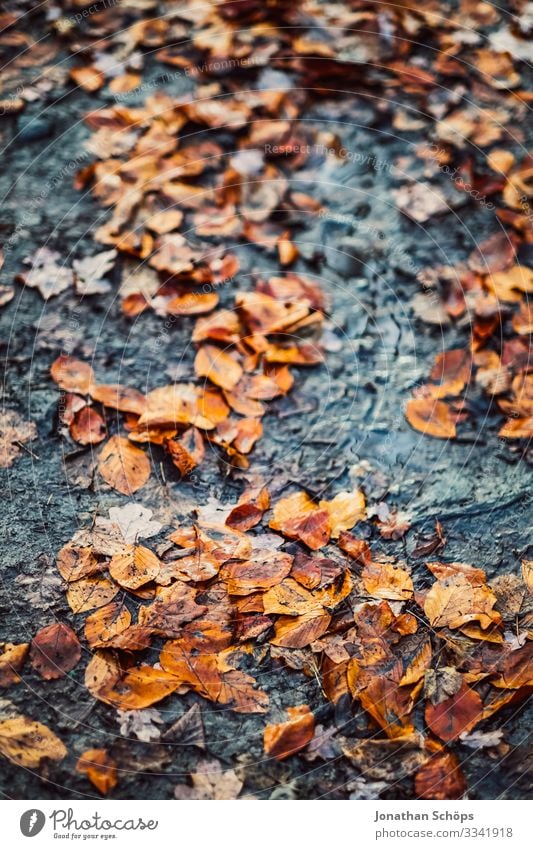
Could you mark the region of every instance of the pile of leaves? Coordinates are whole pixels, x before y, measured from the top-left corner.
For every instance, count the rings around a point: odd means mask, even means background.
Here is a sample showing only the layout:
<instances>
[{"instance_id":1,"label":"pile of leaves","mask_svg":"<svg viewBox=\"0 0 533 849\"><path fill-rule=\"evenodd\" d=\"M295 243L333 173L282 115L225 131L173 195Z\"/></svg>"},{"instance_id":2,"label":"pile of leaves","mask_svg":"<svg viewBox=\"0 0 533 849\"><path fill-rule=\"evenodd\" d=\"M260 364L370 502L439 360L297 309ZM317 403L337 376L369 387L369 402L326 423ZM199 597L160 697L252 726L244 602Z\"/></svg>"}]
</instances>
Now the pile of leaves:
<instances>
[{"instance_id":1,"label":"pile of leaves","mask_svg":"<svg viewBox=\"0 0 533 849\"><path fill-rule=\"evenodd\" d=\"M85 684L93 697L122 712L146 709L172 694L192 693L239 713L266 713L269 696L243 667L274 671L279 664L317 679L324 697L335 703L346 696L368 714L370 739L354 741L332 729L343 755L357 763L362 751L380 741L384 755L399 743L415 752L416 793L422 798L460 798L466 785L451 743L467 742L472 731L506 705L524 700L533 687L532 612L532 564L524 560L522 578L503 574L488 584L483 570L461 563L427 562L426 567L433 580L415 584L407 564L390 556L374 556L368 543L351 531L365 516L365 500L360 492L341 492L330 501L315 502L303 491L279 499L270 512L266 490L247 493L219 525L201 519L192 527L177 527L154 549L138 539L158 532L161 526L124 508L78 532L58 555L57 566L67 588L67 599L76 617L84 615L84 639L93 654L85 670ZM27 656L43 679L60 678L76 666L82 656L79 641L69 626L56 623L41 630L30 645L6 645L0 661L4 684L16 681ZM264 726L265 753L279 761L304 750L315 738L315 717L307 704L290 707L287 721ZM325 729L319 729L316 740L319 757L329 757L319 746Z\"/></svg>"},{"instance_id":2,"label":"pile of leaves","mask_svg":"<svg viewBox=\"0 0 533 849\"><path fill-rule=\"evenodd\" d=\"M308 279L293 274L283 278L277 277L257 284L255 291L236 295L234 310L224 309L212 311L207 317L198 319L191 336L198 347L193 368L201 384L171 384L155 388L145 394L131 387L98 383L91 365L62 354L52 365L51 376L64 393L60 401L60 419L74 441L81 445L92 446L105 442L98 455L98 472L111 487L124 494L131 494L143 486L150 476L150 458L137 445L149 443L163 447L182 476L189 474L204 458L206 443L223 448L233 467L248 468L247 456L263 433L261 419L266 411L265 403L288 393L295 381L288 365L313 365L323 360L319 340L325 300L318 286ZM105 418L105 409L123 413L127 437L116 432L108 438L108 424ZM189 295L189 303L196 304L195 298ZM197 312L208 311L203 305Z\"/></svg>"}]
</instances>

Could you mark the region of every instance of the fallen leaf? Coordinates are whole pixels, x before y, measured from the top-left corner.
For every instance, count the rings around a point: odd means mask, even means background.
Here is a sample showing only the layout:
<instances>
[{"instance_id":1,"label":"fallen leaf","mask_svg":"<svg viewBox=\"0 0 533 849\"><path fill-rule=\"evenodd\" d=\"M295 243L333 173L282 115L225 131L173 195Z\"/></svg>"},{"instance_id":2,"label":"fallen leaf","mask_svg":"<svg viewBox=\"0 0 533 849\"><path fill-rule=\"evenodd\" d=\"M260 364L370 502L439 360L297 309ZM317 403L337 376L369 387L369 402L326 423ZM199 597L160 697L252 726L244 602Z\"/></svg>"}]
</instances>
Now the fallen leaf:
<instances>
[{"instance_id":1,"label":"fallen leaf","mask_svg":"<svg viewBox=\"0 0 533 849\"><path fill-rule=\"evenodd\" d=\"M198 763L197 772L191 773L192 787L182 784L175 786L174 795L176 799L185 800L233 800L237 798L243 786L243 782L233 770L223 770L220 763L214 760L205 760Z\"/></svg>"},{"instance_id":2,"label":"fallen leaf","mask_svg":"<svg viewBox=\"0 0 533 849\"><path fill-rule=\"evenodd\" d=\"M114 489L126 495L130 495L145 485L150 475L151 470L149 458L143 451L131 444L129 440L123 437L116 435L109 439L100 452L98 463L98 470L106 482Z\"/></svg>"},{"instance_id":3,"label":"fallen leaf","mask_svg":"<svg viewBox=\"0 0 533 849\"><path fill-rule=\"evenodd\" d=\"M196 356L195 363L195 372L200 377L206 377L213 383L221 388L229 391L233 390L239 381L242 375L242 368L236 360L229 354L213 345L206 344L201 346Z\"/></svg>"},{"instance_id":4,"label":"fallen leaf","mask_svg":"<svg viewBox=\"0 0 533 849\"><path fill-rule=\"evenodd\" d=\"M0 752L9 760L20 766L31 769L37 769L43 759L62 760L67 754L67 749L59 738L45 725L21 715L4 721L0 722Z\"/></svg>"},{"instance_id":5,"label":"fallen leaf","mask_svg":"<svg viewBox=\"0 0 533 849\"><path fill-rule=\"evenodd\" d=\"M29 648L29 643L23 643L18 644L8 643L0 643L0 687L7 687L19 682L21 679L19 674L24 664Z\"/></svg>"},{"instance_id":6,"label":"fallen leaf","mask_svg":"<svg viewBox=\"0 0 533 849\"><path fill-rule=\"evenodd\" d=\"M106 749L90 749L83 752L76 764L76 771L82 775L86 775L94 786L104 795L106 795L115 788L118 782L117 775L117 765Z\"/></svg>"},{"instance_id":7,"label":"fallen leaf","mask_svg":"<svg viewBox=\"0 0 533 849\"><path fill-rule=\"evenodd\" d=\"M407 402L405 410L406 417L410 425L415 429L427 435L443 439L451 439L456 437L456 427L454 418L448 405L442 401L436 401L430 398L412 399Z\"/></svg>"},{"instance_id":8,"label":"fallen leaf","mask_svg":"<svg viewBox=\"0 0 533 849\"><path fill-rule=\"evenodd\" d=\"M313 738L315 727L314 717L308 706L304 704L287 708L288 721L277 724L266 726L264 732L264 748L265 754L278 760L282 760L302 750Z\"/></svg>"},{"instance_id":9,"label":"fallen leaf","mask_svg":"<svg viewBox=\"0 0 533 849\"><path fill-rule=\"evenodd\" d=\"M17 412L9 410L0 414L0 468L8 468L20 454L25 444L37 437L37 430L36 425L32 422L25 422Z\"/></svg>"},{"instance_id":10,"label":"fallen leaf","mask_svg":"<svg viewBox=\"0 0 533 849\"><path fill-rule=\"evenodd\" d=\"M30 657L32 667L46 680L54 680L62 677L72 670L80 660L81 654L81 646L75 633L68 625L61 623L54 623L39 630L31 642Z\"/></svg>"},{"instance_id":11,"label":"fallen leaf","mask_svg":"<svg viewBox=\"0 0 533 849\"><path fill-rule=\"evenodd\" d=\"M87 577L69 583L66 595L68 603L74 613L76 614L102 607L110 602L115 597L120 588L113 582L103 577Z\"/></svg>"},{"instance_id":12,"label":"fallen leaf","mask_svg":"<svg viewBox=\"0 0 533 849\"><path fill-rule=\"evenodd\" d=\"M415 790L417 798L433 800L447 800L463 798L467 788L465 779L458 760L454 753L442 752L437 754L416 773L415 780Z\"/></svg>"},{"instance_id":13,"label":"fallen leaf","mask_svg":"<svg viewBox=\"0 0 533 849\"><path fill-rule=\"evenodd\" d=\"M144 546L130 544L121 552L114 555L109 564L109 572L111 576L120 586L130 589L136 589L157 578L160 570L160 562L156 555Z\"/></svg>"}]
</instances>

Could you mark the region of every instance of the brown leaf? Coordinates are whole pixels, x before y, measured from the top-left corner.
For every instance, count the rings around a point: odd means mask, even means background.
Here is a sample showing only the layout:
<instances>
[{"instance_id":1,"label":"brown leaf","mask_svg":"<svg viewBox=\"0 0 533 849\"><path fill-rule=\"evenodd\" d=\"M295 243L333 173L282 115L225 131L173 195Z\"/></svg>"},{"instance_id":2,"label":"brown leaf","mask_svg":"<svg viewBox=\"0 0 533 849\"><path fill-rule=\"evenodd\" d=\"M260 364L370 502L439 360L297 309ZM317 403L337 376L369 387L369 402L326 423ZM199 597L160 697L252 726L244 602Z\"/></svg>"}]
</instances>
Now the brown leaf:
<instances>
[{"instance_id":1,"label":"brown leaf","mask_svg":"<svg viewBox=\"0 0 533 849\"><path fill-rule=\"evenodd\" d=\"M184 800L236 800L243 786L243 782L233 770L223 770L219 762L212 760L199 761L197 772L191 774L193 786L178 784L174 790L175 799Z\"/></svg>"},{"instance_id":2,"label":"brown leaf","mask_svg":"<svg viewBox=\"0 0 533 849\"><path fill-rule=\"evenodd\" d=\"M448 698L442 699L435 704L428 702L425 709L425 721L433 733L445 742L450 742L458 739L462 733L472 730L482 718L482 701L479 694L462 681L460 689Z\"/></svg>"},{"instance_id":3,"label":"brown leaf","mask_svg":"<svg viewBox=\"0 0 533 849\"><path fill-rule=\"evenodd\" d=\"M454 754L446 752L440 752L425 764L417 773L415 777L415 791L418 799L441 800L461 799L465 794L467 787L458 759Z\"/></svg>"},{"instance_id":4,"label":"brown leaf","mask_svg":"<svg viewBox=\"0 0 533 849\"><path fill-rule=\"evenodd\" d=\"M361 575L365 588L369 594L377 598L393 600L406 600L412 597L414 589L412 579L406 570L387 562L373 562L365 565Z\"/></svg>"},{"instance_id":5,"label":"brown leaf","mask_svg":"<svg viewBox=\"0 0 533 849\"><path fill-rule=\"evenodd\" d=\"M287 708L289 720L279 724L267 725L264 731L264 749L266 754L278 760L282 760L296 753L306 747L313 737L315 726L314 717L307 704Z\"/></svg>"},{"instance_id":6,"label":"brown leaf","mask_svg":"<svg viewBox=\"0 0 533 849\"><path fill-rule=\"evenodd\" d=\"M4 412L0 413L0 468L6 468L12 465L13 461L19 456L25 443L37 438L37 429L35 423L24 421L19 414L12 410L9 410Z\"/></svg>"},{"instance_id":7,"label":"brown leaf","mask_svg":"<svg viewBox=\"0 0 533 849\"><path fill-rule=\"evenodd\" d=\"M294 617L290 616L280 616L275 623L275 636L270 641L273 645L291 648L303 648L321 637L327 630L331 621L331 615L321 608L303 615Z\"/></svg>"},{"instance_id":8,"label":"brown leaf","mask_svg":"<svg viewBox=\"0 0 533 849\"><path fill-rule=\"evenodd\" d=\"M71 68L69 74L74 83L85 91L91 93L98 91L103 86L105 81L105 77L103 73L95 67L89 66Z\"/></svg>"},{"instance_id":9,"label":"brown leaf","mask_svg":"<svg viewBox=\"0 0 533 849\"><path fill-rule=\"evenodd\" d=\"M195 428L191 427L179 438L170 439L164 444L170 454L173 462L180 472L181 476L186 476L204 459L205 453L204 443L201 433Z\"/></svg>"},{"instance_id":10,"label":"brown leaf","mask_svg":"<svg viewBox=\"0 0 533 849\"><path fill-rule=\"evenodd\" d=\"M248 595L257 591L269 589L282 581L290 573L293 557L287 553L279 552L262 551L257 553L253 560L236 561L223 568L221 576L227 583L227 590L230 595Z\"/></svg>"},{"instance_id":11,"label":"brown leaf","mask_svg":"<svg viewBox=\"0 0 533 849\"><path fill-rule=\"evenodd\" d=\"M62 389L68 392L78 393L83 395L90 393L95 383L95 377L93 369L88 364L66 355L60 355L54 362L51 367L51 375L56 384Z\"/></svg>"},{"instance_id":12,"label":"brown leaf","mask_svg":"<svg viewBox=\"0 0 533 849\"><path fill-rule=\"evenodd\" d=\"M129 440L123 437L116 435L109 439L100 452L98 463L98 470L106 482L114 489L126 495L131 495L146 484L151 470L149 458L143 451L131 444Z\"/></svg>"},{"instance_id":13,"label":"brown leaf","mask_svg":"<svg viewBox=\"0 0 533 849\"><path fill-rule=\"evenodd\" d=\"M75 414L69 429L72 439L82 445L93 445L98 444L104 440L107 434L105 422L102 417L93 407L85 406Z\"/></svg>"},{"instance_id":14,"label":"brown leaf","mask_svg":"<svg viewBox=\"0 0 533 849\"><path fill-rule=\"evenodd\" d=\"M135 389L117 384L112 385L104 384L98 384L93 386L89 390L92 398L103 405L119 411L142 415L146 406L145 398L143 394Z\"/></svg>"},{"instance_id":15,"label":"brown leaf","mask_svg":"<svg viewBox=\"0 0 533 849\"><path fill-rule=\"evenodd\" d=\"M70 543L62 548L58 554L56 562L57 568L62 578L67 582L78 581L80 578L87 577L103 570L104 566L98 561L94 555L91 547L77 547Z\"/></svg>"},{"instance_id":16,"label":"brown leaf","mask_svg":"<svg viewBox=\"0 0 533 849\"><path fill-rule=\"evenodd\" d=\"M273 529L281 531L284 535L291 539L298 539L305 543L308 547L314 550L319 549L327 543L331 534L331 517L328 509L319 507L305 492L299 492L278 501L274 507L272 517L268 525Z\"/></svg>"},{"instance_id":17,"label":"brown leaf","mask_svg":"<svg viewBox=\"0 0 533 849\"><path fill-rule=\"evenodd\" d=\"M46 680L51 680L61 678L75 667L81 658L81 646L75 633L69 626L62 623L54 623L41 629L32 640L30 652L31 666Z\"/></svg>"},{"instance_id":18,"label":"brown leaf","mask_svg":"<svg viewBox=\"0 0 533 849\"><path fill-rule=\"evenodd\" d=\"M479 622L481 628L486 629L495 624L499 624L501 617L499 613L493 609L496 602L496 597L485 584L473 585L464 575L458 574L434 583L424 599L424 610L432 626L438 628L444 627L457 628L468 622Z\"/></svg>"},{"instance_id":19,"label":"brown leaf","mask_svg":"<svg viewBox=\"0 0 533 849\"><path fill-rule=\"evenodd\" d=\"M341 534L351 529L358 522L366 519L365 498L362 492L358 491L344 492L339 493L330 501L319 501L320 508L326 509L330 516L331 538L338 539Z\"/></svg>"},{"instance_id":20,"label":"brown leaf","mask_svg":"<svg viewBox=\"0 0 533 849\"><path fill-rule=\"evenodd\" d=\"M85 622L85 636L90 647L105 647L107 642L114 639L118 635L124 632L130 626L131 620L131 615L127 608L121 603L117 602L111 602L111 603L97 610L88 616Z\"/></svg>"},{"instance_id":21,"label":"brown leaf","mask_svg":"<svg viewBox=\"0 0 533 849\"><path fill-rule=\"evenodd\" d=\"M205 740L205 734L203 725L201 707L197 704L193 704L180 718L167 729L161 737L162 740L179 744L182 746L195 746L204 751L206 747Z\"/></svg>"},{"instance_id":22,"label":"brown leaf","mask_svg":"<svg viewBox=\"0 0 533 849\"><path fill-rule=\"evenodd\" d=\"M120 710L136 710L151 706L179 688L179 681L173 676L163 670L145 665L134 667L125 671L120 668L109 652L96 651L86 669L85 684L90 693L96 698Z\"/></svg>"},{"instance_id":23,"label":"brown leaf","mask_svg":"<svg viewBox=\"0 0 533 849\"><path fill-rule=\"evenodd\" d=\"M207 611L207 607L196 603L195 599L197 591L181 581L178 581L168 587L162 587L158 589L155 601L150 605L139 610L138 620L139 624L149 628L153 631L167 637L178 635L183 625L197 618Z\"/></svg>"}]
</instances>

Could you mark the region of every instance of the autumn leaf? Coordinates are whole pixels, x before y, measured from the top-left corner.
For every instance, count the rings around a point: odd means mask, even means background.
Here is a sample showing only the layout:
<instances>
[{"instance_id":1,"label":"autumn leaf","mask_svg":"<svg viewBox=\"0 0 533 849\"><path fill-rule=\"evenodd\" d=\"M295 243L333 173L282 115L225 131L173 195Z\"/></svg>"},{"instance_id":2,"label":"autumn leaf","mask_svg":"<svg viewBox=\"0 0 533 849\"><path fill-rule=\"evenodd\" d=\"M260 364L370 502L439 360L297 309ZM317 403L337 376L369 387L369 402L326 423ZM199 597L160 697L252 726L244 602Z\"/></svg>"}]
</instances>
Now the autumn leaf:
<instances>
[{"instance_id":1,"label":"autumn leaf","mask_svg":"<svg viewBox=\"0 0 533 849\"><path fill-rule=\"evenodd\" d=\"M321 607L304 614L297 616L280 616L275 623L275 634L271 641L272 645L290 648L303 648L309 645L326 633L331 621L331 615Z\"/></svg>"},{"instance_id":2,"label":"autumn leaf","mask_svg":"<svg viewBox=\"0 0 533 849\"><path fill-rule=\"evenodd\" d=\"M224 389L229 391L233 390L239 381L242 375L242 368L232 356L224 351L210 344L206 344L201 346L196 356L195 363L195 372L200 377L206 377L210 379L212 383Z\"/></svg>"},{"instance_id":3,"label":"autumn leaf","mask_svg":"<svg viewBox=\"0 0 533 849\"><path fill-rule=\"evenodd\" d=\"M79 758L76 765L76 771L81 774L86 775L93 785L105 796L116 787L118 781L117 776L117 765L106 749L87 749Z\"/></svg>"},{"instance_id":4,"label":"autumn leaf","mask_svg":"<svg viewBox=\"0 0 533 849\"><path fill-rule=\"evenodd\" d=\"M292 561L291 555L281 552L262 551L257 554L254 559L231 563L221 571L221 577L227 581L227 587L229 595L248 595L258 590L265 590L279 583L288 576L291 569Z\"/></svg>"},{"instance_id":5,"label":"autumn leaf","mask_svg":"<svg viewBox=\"0 0 533 849\"><path fill-rule=\"evenodd\" d=\"M339 493L330 501L320 501L319 506L327 510L330 516L331 538L338 539L341 534L353 528L356 523L366 518L365 502L365 498L362 492L358 491L352 492L343 492Z\"/></svg>"},{"instance_id":6,"label":"autumn leaf","mask_svg":"<svg viewBox=\"0 0 533 849\"><path fill-rule=\"evenodd\" d=\"M7 687L19 682L21 679L19 674L24 664L29 648L29 643L23 643L18 644L8 643L0 643L0 687Z\"/></svg>"},{"instance_id":7,"label":"autumn leaf","mask_svg":"<svg viewBox=\"0 0 533 849\"><path fill-rule=\"evenodd\" d=\"M264 732L264 749L266 754L278 760L282 760L300 751L307 746L314 736L315 722L314 717L308 706L304 704L287 708L289 720L283 723L266 726Z\"/></svg>"},{"instance_id":8,"label":"autumn leaf","mask_svg":"<svg viewBox=\"0 0 533 849\"><path fill-rule=\"evenodd\" d=\"M156 555L146 547L138 545L129 545L124 547L123 551L114 555L109 564L109 572L111 576L120 586L130 589L136 589L157 578L160 570L160 562Z\"/></svg>"},{"instance_id":9,"label":"autumn leaf","mask_svg":"<svg viewBox=\"0 0 533 849\"><path fill-rule=\"evenodd\" d=\"M126 438L115 435L105 444L100 453L98 463L98 470L106 482L114 489L126 495L130 495L144 486L150 476L151 468L149 459L143 451L137 448Z\"/></svg>"},{"instance_id":10,"label":"autumn leaf","mask_svg":"<svg viewBox=\"0 0 533 849\"><path fill-rule=\"evenodd\" d=\"M445 752L439 752L415 774L415 791L418 799L443 800L462 799L466 791L466 782L457 758L453 753Z\"/></svg>"},{"instance_id":11,"label":"autumn leaf","mask_svg":"<svg viewBox=\"0 0 533 849\"><path fill-rule=\"evenodd\" d=\"M456 437L456 427L454 418L447 404L442 401L435 401L430 398L408 400L405 410L406 417L410 425L415 429L427 435L443 439L451 439Z\"/></svg>"},{"instance_id":12,"label":"autumn leaf","mask_svg":"<svg viewBox=\"0 0 533 849\"><path fill-rule=\"evenodd\" d=\"M197 767L197 772L191 773L192 787L182 784L175 785L174 798L181 800L233 800L237 798L243 786L243 782L236 774L234 770L223 770L220 763L214 760L202 760Z\"/></svg>"},{"instance_id":13,"label":"autumn leaf","mask_svg":"<svg viewBox=\"0 0 533 849\"><path fill-rule=\"evenodd\" d=\"M178 679L163 670L144 665L125 670L121 669L113 658L106 652L96 651L87 667L85 675L85 684L90 693L97 699L120 710L138 710L155 704L177 689L180 684Z\"/></svg>"},{"instance_id":14,"label":"autumn leaf","mask_svg":"<svg viewBox=\"0 0 533 849\"><path fill-rule=\"evenodd\" d=\"M115 597L120 588L113 582L103 577L87 577L69 583L67 590L67 601L73 612L77 614L102 607L110 602Z\"/></svg>"},{"instance_id":15,"label":"autumn leaf","mask_svg":"<svg viewBox=\"0 0 533 849\"><path fill-rule=\"evenodd\" d=\"M95 383L95 377L93 369L87 364L66 355L61 355L54 362L51 367L51 375L56 384L64 391L78 393L82 395L90 393Z\"/></svg>"},{"instance_id":16,"label":"autumn leaf","mask_svg":"<svg viewBox=\"0 0 533 849\"><path fill-rule=\"evenodd\" d=\"M24 445L37 437L37 429L35 423L25 421L15 411L9 410L4 412L0 413L0 468L6 468L12 465L13 461L21 454Z\"/></svg>"},{"instance_id":17,"label":"autumn leaf","mask_svg":"<svg viewBox=\"0 0 533 849\"><path fill-rule=\"evenodd\" d=\"M127 608L120 602L111 602L88 616L85 622L85 636L90 647L105 647L106 643L125 631L131 625L131 615Z\"/></svg>"},{"instance_id":18,"label":"autumn leaf","mask_svg":"<svg viewBox=\"0 0 533 849\"><path fill-rule=\"evenodd\" d=\"M54 623L39 630L31 642L30 654L31 666L46 680L51 680L61 678L73 669L79 661L81 656L81 646L75 633L68 625L61 623Z\"/></svg>"},{"instance_id":19,"label":"autumn leaf","mask_svg":"<svg viewBox=\"0 0 533 849\"><path fill-rule=\"evenodd\" d=\"M458 739L461 734L469 732L482 718L482 701L478 693L468 686L465 681L461 679L459 689L449 697L439 698L434 704L430 701L426 704L425 713L425 719L428 726L435 735L445 742L450 742Z\"/></svg>"},{"instance_id":20,"label":"autumn leaf","mask_svg":"<svg viewBox=\"0 0 533 849\"><path fill-rule=\"evenodd\" d=\"M424 602L424 610L432 626L438 628L444 627L457 628L469 622L478 622L482 629L486 629L501 622L501 615L493 609L497 598L485 584L473 585L463 574L456 574L433 584L426 596Z\"/></svg>"},{"instance_id":21,"label":"autumn leaf","mask_svg":"<svg viewBox=\"0 0 533 849\"><path fill-rule=\"evenodd\" d=\"M45 725L21 715L0 722L0 752L9 760L20 766L32 769L38 768L44 759L61 760L67 755L67 749L59 738Z\"/></svg>"},{"instance_id":22,"label":"autumn leaf","mask_svg":"<svg viewBox=\"0 0 533 849\"><path fill-rule=\"evenodd\" d=\"M372 562L365 565L361 575L365 588L369 594L377 598L393 600L407 600L413 596L413 583L411 577L405 569L388 562Z\"/></svg>"},{"instance_id":23,"label":"autumn leaf","mask_svg":"<svg viewBox=\"0 0 533 849\"><path fill-rule=\"evenodd\" d=\"M314 550L321 548L328 542L331 534L331 515L329 509L319 506L304 492L299 492L282 499L275 504L269 525L272 529L280 531L290 539L299 539L310 548Z\"/></svg>"},{"instance_id":24,"label":"autumn leaf","mask_svg":"<svg viewBox=\"0 0 533 849\"><path fill-rule=\"evenodd\" d=\"M94 445L98 444L104 440L106 436L106 425L101 415L90 406L86 406L76 413L69 429L70 434L73 439L80 444L85 445Z\"/></svg>"}]
</instances>

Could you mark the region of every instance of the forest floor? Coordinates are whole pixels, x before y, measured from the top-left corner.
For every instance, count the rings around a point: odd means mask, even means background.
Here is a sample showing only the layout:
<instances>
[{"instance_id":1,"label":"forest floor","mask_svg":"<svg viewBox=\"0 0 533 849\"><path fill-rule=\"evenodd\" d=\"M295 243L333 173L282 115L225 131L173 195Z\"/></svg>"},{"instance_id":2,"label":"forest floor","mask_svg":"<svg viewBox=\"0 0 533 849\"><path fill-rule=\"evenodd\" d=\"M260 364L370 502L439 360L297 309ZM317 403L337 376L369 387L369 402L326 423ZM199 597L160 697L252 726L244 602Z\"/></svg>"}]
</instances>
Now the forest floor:
<instances>
[{"instance_id":1,"label":"forest floor","mask_svg":"<svg viewBox=\"0 0 533 849\"><path fill-rule=\"evenodd\" d=\"M4 407L36 425L36 438L21 445L16 459L4 470L1 639L10 644L31 643L38 631L54 622L68 623L81 642L81 659L67 674L49 681L28 659L0 699L2 715L21 714L52 729L69 752L61 761L50 758L38 767L1 759L2 793L9 798L90 798L100 794L75 765L86 750L106 750L118 768L118 783L108 793L113 798L174 798L176 788L213 761L247 793L260 798L414 798L414 770L405 765L414 744L389 738L350 693L328 700L320 679L302 661L268 655L268 640L260 639L241 664L269 697L268 713L237 713L188 689L126 716L88 690L83 678L93 650L84 639L85 613L74 613L56 566L57 554L78 530L132 501L149 509L160 526L159 545L174 527L190 525L201 506L218 518L237 502L246 486L264 484L273 503L298 488L316 500L356 489L364 493L368 514L352 531L359 540L368 540L375 560L390 557L407 566L418 591L432 585L426 562L466 563L484 571L489 583L504 574L520 575L530 540L530 464L524 440L502 440L498 433L505 419L495 400L475 387L467 401L468 415L455 437L438 440L411 427L403 413L413 390L425 382L439 353L468 346L473 316L428 322L412 309L421 294L420 271L460 265L501 226L494 211L475 200L416 152L433 137L436 115L405 118L405 131L394 117L422 95L384 87L375 82L363 91L348 78L345 92L335 76L334 84L298 100L294 137L312 144L296 168L286 155L272 160L287 180L288 192L304 194L319 203L320 212L294 207L269 214L274 223L281 217L299 256L282 265L276 251L242 235L216 235L213 242L238 257L239 269L218 289L219 305L230 309L238 292L251 291L257 280L293 273L310 277L327 298L322 328L323 362L309 366L291 365L294 388L266 404L262 435L248 457L248 470L231 465L212 442L192 475L181 476L160 445L151 446L151 474L144 486L128 496L105 483L94 470L99 445L78 445L58 418L58 387L50 375L51 364L62 354L91 364L103 384L123 383L145 393L159 385L196 381L191 335L197 318L147 309L134 316L125 314L118 289L136 257L120 251L108 276L109 290L81 297L72 284L45 301L38 290L15 283L15 295L2 309L0 320L4 371ZM142 89L119 97L105 84L91 92L60 72L50 89L1 117L3 284L10 288L16 275L29 271L23 261L44 246L59 253L61 268L113 246L95 244L95 233L110 217L89 186L74 188L74 174L95 160L85 146L93 133L84 120L88 112L122 105L139 106L157 91L176 101L199 85L192 75L162 63L148 41L142 46ZM486 736L473 743L453 738L446 748L459 758L469 798L525 798L529 791L527 739L532 717L524 699L506 704L475 727ZM320 730L319 744L281 761L264 754L264 724L283 722L287 706L308 705ZM268 63L203 76L202 84L221 83L225 91L284 88L295 76ZM436 186L445 194L445 207L419 219L403 213L396 193L407 184L423 187L422 206ZM40 47L55 41L49 23L57 2L13 23ZM187 141L195 145L211 140L235 153L243 129L198 125ZM166 733L194 705L200 705L204 739L193 744L182 727L174 738ZM453 91L484 103L481 82L476 93L461 80L448 88L442 116L457 106ZM72 47L63 36L48 64L61 71L72 67ZM345 750L375 739L383 740L384 764L378 768L375 752L346 756ZM513 151L519 163L526 137L502 131L495 146ZM178 9L182 4L146 4L146 10L131 12L133 21L157 17L158 5ZM408 526L391 535L379 531L392 515ZM446 545L432 544L438 521ZM107 410L107 428L115 432L117 415ZM424 718L414 711L414 728L423 734ZM525 89L529 68L516 59ZM19 45L7 43L9 69ZM128 16L128 3L105 12ZM60 14L78 15L82 6L65 7ZM528 243L524 239L520 261L527 264ZM486 31L500 30L506 21L498 20ZM352 4L352 9L368 10L373 4ZM475 155L482 164L487 154L477 148ZM89 64L87 48L76 57ZM90 15L78 26L91 27Z\"/></svg>"}]
</instances>

